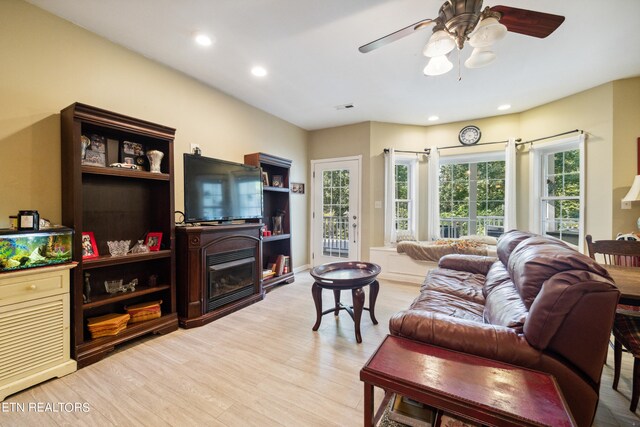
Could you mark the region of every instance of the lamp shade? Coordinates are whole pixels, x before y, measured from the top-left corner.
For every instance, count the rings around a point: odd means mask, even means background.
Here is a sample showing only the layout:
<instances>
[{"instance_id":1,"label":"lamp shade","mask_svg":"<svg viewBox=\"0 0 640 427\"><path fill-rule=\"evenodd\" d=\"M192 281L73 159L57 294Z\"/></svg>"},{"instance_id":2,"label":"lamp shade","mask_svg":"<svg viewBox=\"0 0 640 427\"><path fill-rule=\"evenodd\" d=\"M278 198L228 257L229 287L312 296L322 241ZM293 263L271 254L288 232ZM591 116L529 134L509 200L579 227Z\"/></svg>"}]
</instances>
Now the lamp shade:
<instances>
[{"instance_id":1,"label":"lamp shade","mask_svg":"<svg viewBox=\"0 0 640 427\"><path fill-rule=\"evenodd\" d=\"M493 62L496 58L496 54L492 51L487 48L475 48L472 53L470 57L465 61L465 66L468 68L481 68L486 66Z\"/></svg>"},{"instance_id":2,"label":"lamp shade","mask_svg":"<svg viewBox=\"0 0 640 427\"><path fill-rule=\"evenodd\" d=\"M632 185L626 196L622 199L622 202L627 202L640 201L640 175L635 176L635 177Z\"/></svg>"},{"instance_id":3,"label":"lamp shade","mask_svg":"<svg viewBox=\"0 0 640 427\"><path fill-rule=\"evenodd\" d=\"M487 17L480 22L469 39L469 43L473 48L481 47L485 47L489 46L505 37L508 28L502 24L494 17Z\"/></svg>"},{"instance_id":4,"label":"lamp shade","mask_svg":"<svg viewBox=\"0 0 640 427\"><path fill-rule=\"evenodd\" d=\"M435 76L445 74L453 68L453 65L448 59L445 55L442 55L431 58L426 66L423 71L425 75L430 76Z\"/></svg>"},{"instance_id":5,"label":"lamp shade","mask_svg":"<svg viewBox=\"0 0 640 427\"><path fill-rule=\"evenodd\" d=\"M440 30L434 32L430 38L423 51L423 54L428 57L433 57L445 55L453 50L455 46L455 42L448 33L444 30Z\"/></svg>"}]
</instances>

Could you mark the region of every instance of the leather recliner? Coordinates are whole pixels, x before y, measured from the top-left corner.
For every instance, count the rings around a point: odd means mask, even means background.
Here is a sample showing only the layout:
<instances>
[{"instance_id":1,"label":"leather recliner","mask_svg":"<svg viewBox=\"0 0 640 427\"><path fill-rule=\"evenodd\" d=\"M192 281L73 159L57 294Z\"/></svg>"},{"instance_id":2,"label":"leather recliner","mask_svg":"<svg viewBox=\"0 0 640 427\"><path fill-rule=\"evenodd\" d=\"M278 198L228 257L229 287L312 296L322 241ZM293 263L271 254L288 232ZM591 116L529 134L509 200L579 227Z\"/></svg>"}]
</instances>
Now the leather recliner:
<instances>
[{"instance_id":1,"label":"leather recliner","mask_svg":"<svg viewBox=\"0 0 640 427\"><path fill-rule=\"evenodd\" d=\"M418 296L408 310L397 313L390 319L390 332L395 335L552 374L556 379L579 427L591 425L597 408L600 380L617 303L620 295L607 271L592 259L572 249L559 240L512 229L499 239L497 247L498 259L471 255L449 255L440 259L439 266L428 274Z\"/></svg>"}]
</instances>

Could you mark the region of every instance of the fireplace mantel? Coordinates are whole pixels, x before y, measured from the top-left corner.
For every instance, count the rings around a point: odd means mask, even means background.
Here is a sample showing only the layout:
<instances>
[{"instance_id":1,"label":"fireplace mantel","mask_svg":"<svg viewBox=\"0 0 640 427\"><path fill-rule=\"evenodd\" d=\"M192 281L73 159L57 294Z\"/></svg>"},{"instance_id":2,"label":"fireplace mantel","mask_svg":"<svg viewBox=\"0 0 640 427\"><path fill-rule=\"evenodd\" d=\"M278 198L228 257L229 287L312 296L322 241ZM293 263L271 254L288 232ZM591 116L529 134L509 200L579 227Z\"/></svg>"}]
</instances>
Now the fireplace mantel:
<instances>
[{"instance_id":1,"label":"fireplace mantel","mask_svg":"<svg viewBox=\"0 0 640 427\"><path fill-rule=\"evenodd\" d=\"M231 225L176 227L177 249L177 296L179 323L181 327L190 328L204 325L212 321L263 299L264 293L260 284L260 276L262 272L260 263L261 255L261 243L260 230L263 224L257 223L246 223L248 224ZM254 276L252 292L236 300L210 310L207 301L208 280L209 280L207 257L219 254L230 254L248 250L252 251L254 259Z\"/></svg>"}]
</instances>

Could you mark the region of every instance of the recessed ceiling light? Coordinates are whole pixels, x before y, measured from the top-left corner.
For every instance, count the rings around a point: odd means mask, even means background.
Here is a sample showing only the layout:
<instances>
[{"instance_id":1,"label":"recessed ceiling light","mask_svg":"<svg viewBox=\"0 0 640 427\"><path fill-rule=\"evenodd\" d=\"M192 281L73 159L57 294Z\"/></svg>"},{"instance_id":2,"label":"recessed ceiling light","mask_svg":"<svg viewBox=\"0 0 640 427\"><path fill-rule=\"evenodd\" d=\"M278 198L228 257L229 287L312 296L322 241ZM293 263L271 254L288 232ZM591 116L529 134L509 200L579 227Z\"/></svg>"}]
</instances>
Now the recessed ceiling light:
<instances>
[{"instance_id":1,"label":"recessed ceiling light","mask_svg":"<svg viewBox=\"0 0 640 427\"><path fill-rule=\"evenodd\" d=\"M439 116L435 115L433 115L428 117L428 121L435 121L439 120Z\"/></svg>"},{"instance_id":2,"label":"recessed ceiling light","mask_svg":"<svg viewBox=\"0 0 640 427\"><path fill-rule=\"evenodd\" d=\"M263 77L267 75L267 71L264 67L260 66L256 66L251 69L251 73L255 76L259 77Z\"/></svg>"},{"instance_id":3,"label":"recessed ceiling light","mask_svg":"<svg viewBox=\"0 0 640 427\"><path fill-rule=\"evenodd\" d=\"M511 108L511 105L509 104L505 104L498 106L498 110L502 111L507 110Z\"/></svg>"},{"instance_id":4,"label":"recessed ceiling light","mask_svg":"<svg viewBox=\"0 0 640 427\"><path fill-rule=\"evenodd\" d=\"M213 41L210 36L207 35L203 33L196 33L194 36L194 40L198 45L203 46L210 46L213 42Z\"/></svg>"}]
</instances>

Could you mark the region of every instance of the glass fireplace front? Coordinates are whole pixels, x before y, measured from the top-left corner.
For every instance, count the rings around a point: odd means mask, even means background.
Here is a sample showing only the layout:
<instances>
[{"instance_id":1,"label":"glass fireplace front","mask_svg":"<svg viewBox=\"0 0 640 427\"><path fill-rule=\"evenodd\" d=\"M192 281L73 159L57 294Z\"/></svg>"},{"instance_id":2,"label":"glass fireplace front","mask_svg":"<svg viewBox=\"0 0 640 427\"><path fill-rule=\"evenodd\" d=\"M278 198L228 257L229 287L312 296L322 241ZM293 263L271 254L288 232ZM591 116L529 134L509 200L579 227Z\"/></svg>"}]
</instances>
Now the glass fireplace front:
<instances>
[{"instance_id":1,"label":"glass fireplace front","mask_svg":"<svg viewBox=\"0 0 640 427\"><path fill-rule=\"evenodd\" d=\"M254 290L255 267L256 261L254 249L244 249L231 252L211 255L207 256L208 276L207 299L207 304L208 312L229 303L244 298L253 294Z\"/></svg>"}]
</instances>

